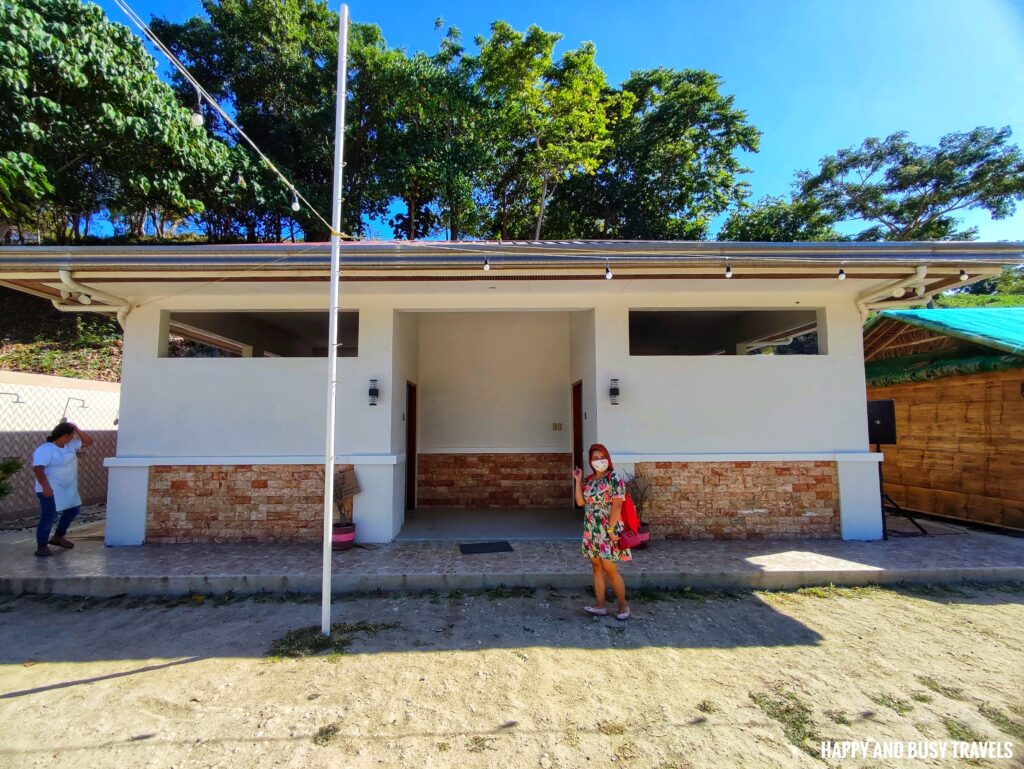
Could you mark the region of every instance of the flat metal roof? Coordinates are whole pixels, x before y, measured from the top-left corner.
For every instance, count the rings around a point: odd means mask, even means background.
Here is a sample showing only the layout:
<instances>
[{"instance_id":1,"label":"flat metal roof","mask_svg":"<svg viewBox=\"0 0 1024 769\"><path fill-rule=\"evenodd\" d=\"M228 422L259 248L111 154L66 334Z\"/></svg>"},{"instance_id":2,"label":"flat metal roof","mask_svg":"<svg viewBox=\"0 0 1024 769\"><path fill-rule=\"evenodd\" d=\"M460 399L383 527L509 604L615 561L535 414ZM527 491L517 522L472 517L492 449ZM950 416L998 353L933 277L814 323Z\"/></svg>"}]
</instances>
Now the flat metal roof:
<instances>
[{"instance_id":1,"label":"flat metal roof","mask_svg":"<svg viewBox=\"0 0 1024 769\"><path fill-rule=\"evenodd\" d=\"M472 269L478 267L486 256L492 266L522 269L591 269L606 262L625 267L692 267L732 265L758 267L864 267L929 265L950 267L961 264L998 266L1024 263L1024 243L922 242L743 243L674 241L354 241L341 244L341 266L365 270L409 270ZM280 243L272 244L140 246L0 246L0 273L59 269L149 272L242 269L276 271L329 269L330 243Z\"/></svg>"}]
</instances>

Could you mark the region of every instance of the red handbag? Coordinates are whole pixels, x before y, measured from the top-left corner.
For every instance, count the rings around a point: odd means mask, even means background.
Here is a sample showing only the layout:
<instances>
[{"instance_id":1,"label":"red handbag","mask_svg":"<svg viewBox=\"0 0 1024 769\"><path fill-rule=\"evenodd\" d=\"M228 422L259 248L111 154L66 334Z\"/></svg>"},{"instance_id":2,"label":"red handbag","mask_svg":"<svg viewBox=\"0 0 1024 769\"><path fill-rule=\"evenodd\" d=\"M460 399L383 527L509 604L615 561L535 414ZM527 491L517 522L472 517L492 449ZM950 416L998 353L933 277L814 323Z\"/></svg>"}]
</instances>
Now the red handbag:
<instances>
[{"instance_id":1,"label":"red handbag","mask_svg":"<svg viewBox=\"0 0 1024 769\"><path fill-rule=\"evenodd\" d=\"M627 492L621 507L621 518L624 527L619 536L618 547L624 549L636 547L649 540L649 532L639 533L639 520L635 505Z\"/></svg>"}]
</instances>

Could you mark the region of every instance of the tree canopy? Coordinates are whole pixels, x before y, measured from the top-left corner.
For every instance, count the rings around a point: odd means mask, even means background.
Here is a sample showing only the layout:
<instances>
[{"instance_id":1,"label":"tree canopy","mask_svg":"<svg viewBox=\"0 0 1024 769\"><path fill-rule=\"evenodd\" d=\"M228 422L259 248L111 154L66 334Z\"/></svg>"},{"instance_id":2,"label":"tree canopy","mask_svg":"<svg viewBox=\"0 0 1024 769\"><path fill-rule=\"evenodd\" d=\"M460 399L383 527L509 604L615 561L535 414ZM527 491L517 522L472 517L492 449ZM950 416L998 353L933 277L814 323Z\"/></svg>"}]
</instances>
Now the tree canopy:
<instances>
[{"instance_id":1,"label":"tree canopy","mask_svg":"<svg viewBox=\"0 0 1024 769\"><path fill-rule=\"evenodd\" d=\"M995 220L1014 214L1016 202L1024 199L1024 155L1018 146L1008 145L1011 130L980 127L968 132L947 134L935 148L913 143L905 132L895 133L884 139L869 138L859 147L845 149L823 159L817 173L805 172L798 174L800 199L813 204L835 221L854 220L871 225L857 236L857 240L968 240L976 238L976 228L961 229L959 214L970 209L986 209Z\"/></svg>"},{"instance_id":2,"label":"tree canopy","mask_svg":"<svg viewBox=\"0 0 1024 769\"><path fill-rule=\"evenodd\" d=\"M184 218L204 210L199 193L224 170L228 149L191 124L189 111L179 106L170 87L160 81L140 41L123 26L109 23L100 8L73 0L24 0L0 5L0 27L6 32L0 46L0 220L49 230L59 242L77 241L88 235L91 216L100 210L141 212L160 218Z\"/></svg>"},{"instance_id":3,"label":"tree canopy","mask_svg":"<svg viewBox=\"0 0 1024 769\"><path fill-rule=\"evenodd\" d=\"M711 72L661 68L635 73L617 89L608 83L591 42L556 54L562 35L533 26L522 32L499 20L467 50L457 29L438 20L439 42L436 52L411 54L388 46L378 26L355 23L350 29L343 221L345 231L365 237L370 220L388 220L395 237L563 237L706 238L710 220L747 195L739 153L757 150L758 133ZM6 140L0 158L0 219L42 229L59 239L88 237L91 217L104 212L126 236L167 235L183 221L209 241L275 241L290 238L325 239L327 228L306 206L292 212L290 192L255 158L214 111L203 105L204 126L189 122L197 97L190 84L172 73L173 90L161 82L139 39L125 27L108 22L99 8L73 0L27 0L3 5L0 19L12 34L0 46L0 135ZM180 23L154 18L150 27L320 212L330 210L337 17L321 0L203 0L203 13Z\"/></svg>"},{"instance_id":4,"label":"tree canopy","mask_svg":"<svg viewBox=\"0 0 1024 769\"><path fill-rule=\"evenodd\" d=\"M935 147L917 145L901 132L823 158L817 171L799 173L792 198L765 197L750 206L744 154L759 151L760 133L717 75L701 69L654 68L632 72L618 87L609 83L590 41L562 51L562 35L532 25L523 32L500 20L467 48L458 29L437 19L438 49L413 53L389 46L376 24L352 23L349 46L342 229L360 238L371 233L372 222L386 222L395 238L524 238L707 239L715 222L731 211L718 235L721 239L775 241L838 240L853 222L864 223L857 240L970 239L977 233L960 225L963 212L980 207L998 219L1011 215L1024 195L1024 153L1010 142L1010 129L980 128L943 137ZM106 215L125 238L167 237L182 229L208 242L324 240L329 230L316 214L330 211L338 16L321 0L202 0L202 13L179 23L153 18L152 29L315 208L292 209L291 192L206 104L201 127L190 120L198 95L176 72L165 85L137 35L107 20L99 7L76 0L25 0L0 6L0 141L0 223L42 232L60 242L83 242L96 215Z\"/></svg>"},{"instance_id":5,"label":"tree canopy","mask_svg":"<svg viewBox=\"0 0 1024 769\"><path fill-rule=\"evenodd\" d=\"M811 202L767 196L751 206L733 211L718 234L718 239L724 241L759 242L797 242L814 241L821 242L846 240L834 227L834 221L825 215Z\"/></svg>"}]
</instances>

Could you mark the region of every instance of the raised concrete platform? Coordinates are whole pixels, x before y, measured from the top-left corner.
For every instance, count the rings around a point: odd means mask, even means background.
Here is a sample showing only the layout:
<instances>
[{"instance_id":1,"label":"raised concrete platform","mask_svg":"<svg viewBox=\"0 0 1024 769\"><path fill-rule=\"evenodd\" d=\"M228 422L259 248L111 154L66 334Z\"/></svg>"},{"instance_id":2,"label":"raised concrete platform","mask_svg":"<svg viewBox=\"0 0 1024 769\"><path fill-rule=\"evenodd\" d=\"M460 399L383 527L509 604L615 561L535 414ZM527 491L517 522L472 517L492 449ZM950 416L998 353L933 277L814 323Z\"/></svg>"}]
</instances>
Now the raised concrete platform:
<instances>
[{"instance_id":1,"label":"raised concrete platform","mask_svg":"<svg viewBox=\"0 0 1024 769\"><path fill-rule=\"evenodd\" d=\"M839 585L1024 581L1024 539L926 523L933 536L897 537L881 542L848 542L828 540L654 542L651 549L636 551L634 561L621 567L629 587L690 587L696 589L785 589L832 583ZM97 596L139 594L288 592L319 592L321 581L320 549L313 545L150 545L110 549L96 540L80 539L76 548L45 559L33 557L32 531L8 532L0 539L0 593L50 593ZM513 542L514 552L463 556L454 542L412 542L334 553L332 586L335 593L378 590L462 590L500 586L589 588L590 564L583 558L578 542Z\"/></svg>"}]
</instances>

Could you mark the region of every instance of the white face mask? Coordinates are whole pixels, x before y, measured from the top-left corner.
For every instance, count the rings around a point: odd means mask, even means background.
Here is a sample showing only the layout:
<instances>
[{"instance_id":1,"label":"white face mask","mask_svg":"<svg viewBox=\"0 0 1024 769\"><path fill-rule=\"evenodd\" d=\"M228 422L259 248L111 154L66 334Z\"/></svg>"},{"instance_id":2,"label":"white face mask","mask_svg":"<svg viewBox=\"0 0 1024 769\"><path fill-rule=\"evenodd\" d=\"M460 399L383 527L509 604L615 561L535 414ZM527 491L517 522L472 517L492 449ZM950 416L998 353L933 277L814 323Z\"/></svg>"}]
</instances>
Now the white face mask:
<instances>
[{"instance_id":1,"label":"white face mask","mask_svg":"<svg viewBox=\"0 0 1024 769\"><path fill-rule=\"evenodd\" d=\"M607 470L609 464L607 459L596 459L591 462L591 465L597 473L602 473Z\"/></svg>"}]
</instances>

